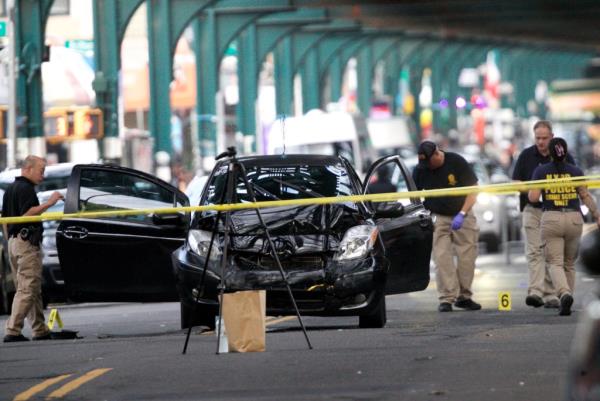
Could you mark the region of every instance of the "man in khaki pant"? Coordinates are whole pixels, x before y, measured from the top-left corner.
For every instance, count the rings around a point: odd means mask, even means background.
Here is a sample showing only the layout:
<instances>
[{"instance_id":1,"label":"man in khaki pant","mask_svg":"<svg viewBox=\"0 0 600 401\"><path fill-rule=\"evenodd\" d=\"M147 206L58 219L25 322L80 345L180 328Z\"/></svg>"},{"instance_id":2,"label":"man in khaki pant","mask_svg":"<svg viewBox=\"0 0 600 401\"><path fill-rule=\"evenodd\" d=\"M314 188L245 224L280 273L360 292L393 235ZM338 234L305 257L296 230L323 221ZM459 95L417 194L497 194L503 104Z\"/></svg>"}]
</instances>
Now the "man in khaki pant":
<instances>
[{"instance_id":1,"label":"man in khaki pant","mask_svg":"<svg viewBox=\"0 0 600 401\"><path fill-rule=\"evenodd\" d=\"M468 310L480 310L481 305L472 300L471 286L473 282L479 232L476 218L471 210L476 200L476 193L465 196L435 197L425 199L424 206L436 216L433 240L433 257L436 267L436 280L440 303L437 309L441 312L451 312L453 306ZM477 178L468 162L458 154L439 150L436 144L430 141L424 141L418 148L419 163L412 173L418 190L460 187L477 185ZM457 264L453 263L456 254Z\"/></svg>"},{"instance_id":2,"label":"man in khaki pant","mask_svg":"<svg viewBox=\"0 0 600 401\"><path fill-rule=\"evenodd\" d=\"M42 269L42 253L40 249L43 227L41 223L21 223L4 225L4 233L8 240L8 249L11 268L16 285L16 293L14 298L10 317L6 322L4 342L29 341L21 332L23 328L25 318L30 320L34 340L45 340L51 338L49 330L45 323L41 293ZM55 204L63 196L58 192L54 192L45 204L40 205L35 190L34 186L43 182L46 163L44 159L34 156L28 156L25 160L21 169L22 176L16 178L6 191L3 198L2 217L30 216L39 215Z\"/></svg>"},{"instance_id":3,"label":"man in khaki pant","mask_svg":"<svg viewBox=\"0 0 600 401\"><path fill-rule=\"evenodd\" d=\"M522 221L526 243L525 252L529 270L529 281L526 304L533 307L558 308L559 304L558 295L548 272L542 249L541 229L542 205L538 200L532 202L528 200L527 191L520 194L520 205L522 213ZM512 179L519 181L530 181L534 171L537 167L551 161L549 143L554 136L551 123L545 120L541 120L536 122L533 128L535 144L523 150L516 161ZM574 165L573 158L567 154L566 161Z\"/></svg>"}]
</instances>

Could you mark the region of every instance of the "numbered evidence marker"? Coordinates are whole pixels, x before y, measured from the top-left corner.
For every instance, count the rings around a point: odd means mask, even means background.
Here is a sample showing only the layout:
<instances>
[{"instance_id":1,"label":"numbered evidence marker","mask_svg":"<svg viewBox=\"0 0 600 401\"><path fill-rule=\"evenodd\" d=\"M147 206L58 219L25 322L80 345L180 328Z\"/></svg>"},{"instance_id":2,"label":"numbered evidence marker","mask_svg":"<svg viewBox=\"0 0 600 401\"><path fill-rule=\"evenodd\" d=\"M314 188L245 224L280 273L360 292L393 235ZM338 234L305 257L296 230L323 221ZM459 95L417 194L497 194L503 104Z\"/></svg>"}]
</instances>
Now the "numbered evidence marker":
<instances>
[{"instance_id":1,"label":"numbered evidence marker","mask_svg":"<svg viewBox=\"0 0 600 401\"><path fill-rule=\"evenodd\" d=\"M47 324L50 330L52 330L55 324L58 324L59 328L63 329L63 324L57 309L52 309L49 316L48 320L48 324Z\"/></svg>"},{"instance_id":2,"label":"numbered evidence marker","mask_svg":"<svg viewBox=\"0 0 600 401\"><path fill-rule=\"evenodd\" d=\"M501 311L510 311L511 309L511 296L510 292L500 292L498 295L498 309Z\"/></svg>"}]
</instances>

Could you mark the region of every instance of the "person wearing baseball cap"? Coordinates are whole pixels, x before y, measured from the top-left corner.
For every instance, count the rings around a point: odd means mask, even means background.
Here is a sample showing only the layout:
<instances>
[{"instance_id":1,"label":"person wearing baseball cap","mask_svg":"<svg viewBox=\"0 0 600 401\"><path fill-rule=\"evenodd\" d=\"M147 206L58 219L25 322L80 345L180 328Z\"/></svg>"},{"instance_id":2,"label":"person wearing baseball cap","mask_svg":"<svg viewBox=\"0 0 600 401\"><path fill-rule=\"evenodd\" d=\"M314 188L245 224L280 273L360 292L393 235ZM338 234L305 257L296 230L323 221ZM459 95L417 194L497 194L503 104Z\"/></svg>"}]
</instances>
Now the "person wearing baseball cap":
<instances>
[{"instance_id":1,"label":"person wearing baseball cap","mask_svg":"<svg viewBox=\"0 0 600 401\"><path fill-rule=\"evenodd\" d=\"M453 306L468 310L480 310L481 305L473 301L471 288L474 276L475 263L478 252L479 229L476 218L471 209L476 200L477 194L473 193L468 195L435 197L425 198L424 205L435 217L432 257L435 263L438 298L440 302L438 309L441 313L453 311ZM441 151L433 141L423 141L418 148L418 164L413 171L413 178L418 190L453 188L477 185L477 178L473 170L466 160L457 153ZM454 260L455 254L457 261L456 266Z\"/></svg>"}]
</instances>

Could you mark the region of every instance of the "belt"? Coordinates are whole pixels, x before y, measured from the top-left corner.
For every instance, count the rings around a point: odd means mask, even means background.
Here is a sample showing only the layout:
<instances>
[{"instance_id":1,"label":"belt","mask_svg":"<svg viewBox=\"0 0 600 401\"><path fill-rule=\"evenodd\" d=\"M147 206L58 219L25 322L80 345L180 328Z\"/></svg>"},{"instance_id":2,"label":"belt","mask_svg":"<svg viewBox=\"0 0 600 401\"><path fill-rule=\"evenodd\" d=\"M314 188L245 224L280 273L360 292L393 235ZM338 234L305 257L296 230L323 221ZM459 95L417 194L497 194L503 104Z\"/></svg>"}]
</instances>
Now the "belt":
<instances>
[{"instance_id":1,"label":"belt","mask_svg":"<svg viewBox=\"0 0 600 401\"><path fill-rule=\"evenodd\" d=\"M575 208L570 208L566 207L568 208L545 208L542 210L546 211L550 211L567 212L580 212L580 210Z\"/></svg>"}]
</instances>

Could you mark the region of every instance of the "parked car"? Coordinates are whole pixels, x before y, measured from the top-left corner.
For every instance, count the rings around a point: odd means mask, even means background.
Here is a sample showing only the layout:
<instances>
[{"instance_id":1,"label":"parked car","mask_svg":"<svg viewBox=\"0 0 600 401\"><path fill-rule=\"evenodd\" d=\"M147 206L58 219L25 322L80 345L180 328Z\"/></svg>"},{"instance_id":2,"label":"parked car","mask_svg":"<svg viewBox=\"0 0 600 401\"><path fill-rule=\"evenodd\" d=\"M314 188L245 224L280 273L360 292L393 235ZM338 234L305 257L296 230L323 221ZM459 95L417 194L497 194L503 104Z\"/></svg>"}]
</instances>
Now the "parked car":
<instances>
[{"instance_id":1,"label":"parked car","mask_svg":"<svg viewBox=\"0 0 600 401\"><path fill-rule=\"evenodd\" d=\"M271 236L300 312L305 315L329 316L334 315L359 316L359 327L383 327L386 322L385 295L424 290L430 281L429 268L433 230L430 214L417 198L398 202L349 202L327 205L280 206L261 209L262 216ZM230 212L231 226L231 245L228 252L227 270L222 272L220 260L223 252L224 224L215 211L198 212L191 224L185 243L172 254L181 304L181 328L197 325L213 326L217 312L219 284L222 276L227 290L267 289L267 313L279 315L295 314L291 302L255 210L247 209ZM258 201L264 201L356 195L368 192L369 179L381 168L392 168L400 173L395 176L397 186L415 190L414 182L399 156L389 156L376 161L369 170L363 184L350 163L344 157L309 155L247 156L239 159L247 172L247 179ZM201 205L220 204L227 176L228 161L220 161L216 165L206 184L200 201ZM232 202L248 202L253 200L238 176ZM217 231L216 245L208 255L211 233ZM204 275L203 297L198 297L199 283ZM202 271L208 257L206 274Z\"/></svg>"},{"instance_id":2,"label":"parked car","mask_svg":"<svg viewBox=\"0 0 600 401\"><path fill-rule=\"evenodd\" d=\"M64 288L64 283L55 245L55 229L57 225L56 221L44 222L44 231L42 244L43 260L42 292L44 307L50 302L67 300ZM45 202L53 191L57 190L65 194L67 185L74 163L63 163L46 167L44 181L35 187L41 204ZM0 314L9 314L16 289L10 266L7 251L7 242L0 233L2 248L0 256ZM21 169L13 169L0 172L0 209L2 204L4 190L13 182L16 177L21 175ZM47 211L62 211L64 202L60 201Z\"/></svg>"}]
</instances>

